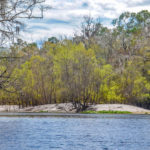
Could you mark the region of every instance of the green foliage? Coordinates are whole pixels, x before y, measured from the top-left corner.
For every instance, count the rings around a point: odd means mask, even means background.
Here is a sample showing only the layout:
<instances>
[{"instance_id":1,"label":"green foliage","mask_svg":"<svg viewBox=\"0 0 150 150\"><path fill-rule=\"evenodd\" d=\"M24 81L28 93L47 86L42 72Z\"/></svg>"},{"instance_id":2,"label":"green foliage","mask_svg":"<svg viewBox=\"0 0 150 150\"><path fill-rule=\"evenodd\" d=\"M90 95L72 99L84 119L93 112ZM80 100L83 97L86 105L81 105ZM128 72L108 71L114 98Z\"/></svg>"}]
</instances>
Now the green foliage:
<instances>
[{"instance_id":1,"label":"green foliage","mask_svg":"<svg viewBox=\"0 0 150 150\"><path fill-rule=\"evenodd\" d=\"M50 37L52 38L48 38L48 41L55 44L59 42L59 40L55 37Z\"/></svg>"},{"instance_id":2,"label":"green foliage","mask_svg":"<svg viewBox=\"0 0 150 150\"><path fill-rule=\"evenodd\" d=\"M100 111L84 111L80 113L87 114L131 114L131 112L127 111L115 111L109 110L107 111L104 110Z\"/></svg>"},{"instance_id":3,"label":"green foliage","mask_svg":"<svg viewBox=\"0 0 150 150\"><path fill-rule=\"evenodd\" d=\"M141 11L137 13L132 13L126 12L122 13L118 19L114 19L112 23L115 26L117 26L119 32L123 32L123 31L129 34L133 34L139 32L142 28L143 27L150 23L149 21L150 17L150 12L146 11L148 10L144 10L142 11Z\"/></svg>"}]
</instances>

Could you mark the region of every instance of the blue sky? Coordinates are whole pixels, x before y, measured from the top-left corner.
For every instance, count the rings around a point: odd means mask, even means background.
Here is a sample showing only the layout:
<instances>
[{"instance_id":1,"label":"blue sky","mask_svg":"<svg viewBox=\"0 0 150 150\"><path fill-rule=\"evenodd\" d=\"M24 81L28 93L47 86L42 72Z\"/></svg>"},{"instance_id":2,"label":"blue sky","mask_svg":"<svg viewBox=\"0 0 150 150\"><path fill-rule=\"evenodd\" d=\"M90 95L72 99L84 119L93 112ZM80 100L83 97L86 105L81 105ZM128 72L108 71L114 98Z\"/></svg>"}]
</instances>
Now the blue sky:
<instances>
[{"instance_id":1,"label":"blue sky","mask_svg":"<svg viewBox=\"0 0 150 150\"><path fill-rule=\"evenodd\" d=\"M46 0L46 4L52 7L53 8L44 13L44 19L34 19L27 22L26 25L25 31L21 33L21 35L25 40L29 42L41 41L47 40L48 37L54 36L58 37L65 36L69 37L73 35L74 33L78 33L79 32L81 23L83 19L83 16L88 15L92 16L94 18L100 18L102 24L106 26L112 28L111 21L116 18L123 12L128 11L133 12L137 12L146 9L150 11L150 0Z\"/></svg>"}]
</instances>

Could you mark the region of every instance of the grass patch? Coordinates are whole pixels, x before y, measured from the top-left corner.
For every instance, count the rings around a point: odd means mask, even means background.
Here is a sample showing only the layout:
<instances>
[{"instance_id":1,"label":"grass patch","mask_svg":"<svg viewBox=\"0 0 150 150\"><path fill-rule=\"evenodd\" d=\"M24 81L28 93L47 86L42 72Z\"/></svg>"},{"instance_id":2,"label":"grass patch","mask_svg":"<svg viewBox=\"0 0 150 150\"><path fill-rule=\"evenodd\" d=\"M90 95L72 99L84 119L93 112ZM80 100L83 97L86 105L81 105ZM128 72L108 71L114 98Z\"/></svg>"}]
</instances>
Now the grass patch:
<instances>
[{"instance_id":1,"label":"grass patch","mask_svg":"<svg viewBox=\"0 0 150 150\"><path fill-rule=\"evenodd\" d=\"M150 114L147 112L145 112L145 114Z\"/></svg>"},{"instance_id":2,"label":"grass patch","mask_svg":"<svg viewBox=\"0 0 150 150\"><path fill-rule=\"evenodd\" d=\"M40 111L40 113L48 113L48 111Z\"/></svg>"},{"instance_id":3,"label":"grass patch","mask_svg":"<svg viewBox=\"0 0 150 150\"><path fill-rule=\"evenodd\" d=\"M105 111L106 110L98 111L94 111L88 110L90 111L84 111L80 113L87 114L131 114L131 112L127 111L111 111L113 110Z\"/></svg>"}]
</instances>

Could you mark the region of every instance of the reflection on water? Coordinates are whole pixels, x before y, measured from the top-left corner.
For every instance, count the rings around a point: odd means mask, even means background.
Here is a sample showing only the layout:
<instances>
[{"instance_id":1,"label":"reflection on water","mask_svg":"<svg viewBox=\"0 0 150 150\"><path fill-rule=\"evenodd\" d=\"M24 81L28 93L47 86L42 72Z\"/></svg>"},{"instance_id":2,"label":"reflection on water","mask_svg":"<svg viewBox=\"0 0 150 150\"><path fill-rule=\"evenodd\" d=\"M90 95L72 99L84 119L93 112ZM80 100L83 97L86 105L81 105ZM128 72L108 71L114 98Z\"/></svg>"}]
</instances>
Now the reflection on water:
<instances>
[{"instance_id":1,"label":"reflection on water","mask_svg":"<svg viewBox=\"0 0 150 150\"><path fill-rule=\"evenodd\" d=\"M146 115L95 115L89 114L91 115L56 114L48 114L45 116L43 113L39 114L27 114L31 117L24 117L24 113L19 115L21 116L16 118L17 114L11 114L16 116L6 117L7 113L0 117L0 149L3 150L150 150L150 116Z\"/></svg>"}]
</instances>

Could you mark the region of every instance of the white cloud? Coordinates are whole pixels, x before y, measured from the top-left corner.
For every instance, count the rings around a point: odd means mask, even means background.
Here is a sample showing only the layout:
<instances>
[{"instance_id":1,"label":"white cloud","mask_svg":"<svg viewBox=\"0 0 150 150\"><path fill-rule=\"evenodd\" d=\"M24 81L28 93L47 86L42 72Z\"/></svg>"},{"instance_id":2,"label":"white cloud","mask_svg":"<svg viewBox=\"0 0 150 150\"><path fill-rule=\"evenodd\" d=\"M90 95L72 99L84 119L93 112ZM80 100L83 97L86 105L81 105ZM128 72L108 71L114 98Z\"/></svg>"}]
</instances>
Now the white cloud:
<instances>
[{"instance_id":1,"label":"white cloud","mask_svg":"<svg viewBox=\"0 0 150 150\"><path fill-rule=\"evenodd\" d=\"M61 26L63 27L56 25L52 25L48 27L47 30L41 29L33 29L33 32L32 30L31 32L32 29L29 29L28 32L24 32L20 33L23 35L21 36L25 38L23 39L28 42L33 42L41 40L47 40L48 37L55 36L59 37L62 36L66 36L68 37L73 36L75 29L71 27L65 26Z\"/></svg>"},{"instance_id":2,"label":"white cloud","mask_svg":"<svg viewBox=\"0 0 150 150\"><path fill-rule=\"evenodd\" d=\"M122 12L128 11L132 12L136 12L140 11L144 9L150 10L150 1L148 0L96 0L46 0L46 4L51 6L53 8L44 13L44 20L34 20L28 21L27 26L28 24L26 31L28 31L29 32L24 32L22 33L22 37L28 41L37 41L41 39L45 39L51 36L60 36L61 34L69 36L73 35L74 31L79 29L83 16L88 15L90 15L95 18L99 17L102 18L102 23L107 26L111 28L110 21L111 20L118 17Z\"/></svg>"}]
</instances>

